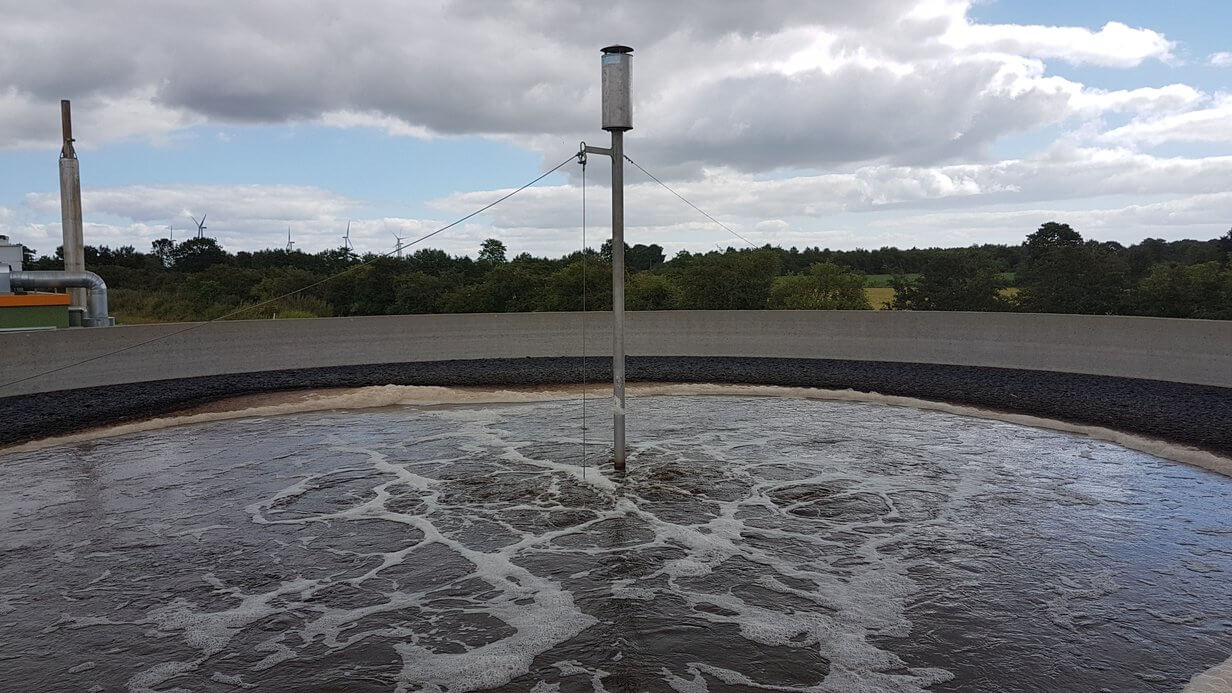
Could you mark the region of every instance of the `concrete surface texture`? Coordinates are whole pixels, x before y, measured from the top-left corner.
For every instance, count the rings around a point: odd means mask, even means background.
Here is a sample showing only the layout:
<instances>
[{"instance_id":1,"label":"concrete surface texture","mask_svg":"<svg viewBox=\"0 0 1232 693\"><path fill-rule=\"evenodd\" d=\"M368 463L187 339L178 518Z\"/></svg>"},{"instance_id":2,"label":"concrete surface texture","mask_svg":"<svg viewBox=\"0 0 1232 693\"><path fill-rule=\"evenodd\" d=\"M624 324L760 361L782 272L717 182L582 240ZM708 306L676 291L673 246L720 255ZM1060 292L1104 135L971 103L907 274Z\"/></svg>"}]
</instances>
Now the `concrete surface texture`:
<instances>
[{"instance_id":1,"label":"concrete surface texture","mask_svg":"<svg viewBox=\"0 0 1232 693\"><path fill-rule=\"evenodd\" d=\"M1232 387L1232 322L1114 316L984 313L857 311L667 311L628 313L627 353L642 356L718 356L827 359L978 366L1077 373ZM583 350L583 316L579 312L352 317L304 320L223 321L197 326L184 323L0 334L0 360L4 383L123 349L127 350L1 388L0 397L67 389L158 380L291 369L469 359L605 355L611 352L610 313L586 314Z\"/></svg>"}]
</instances>

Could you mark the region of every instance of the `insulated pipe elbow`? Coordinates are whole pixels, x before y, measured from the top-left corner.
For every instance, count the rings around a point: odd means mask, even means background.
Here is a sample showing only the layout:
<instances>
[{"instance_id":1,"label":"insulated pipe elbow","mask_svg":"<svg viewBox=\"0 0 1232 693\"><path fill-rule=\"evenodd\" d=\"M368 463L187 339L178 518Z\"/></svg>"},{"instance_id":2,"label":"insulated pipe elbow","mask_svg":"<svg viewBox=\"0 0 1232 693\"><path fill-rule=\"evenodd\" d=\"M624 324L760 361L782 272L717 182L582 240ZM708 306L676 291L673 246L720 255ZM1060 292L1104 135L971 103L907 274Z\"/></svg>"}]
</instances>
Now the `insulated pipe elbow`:
<instances>
[{"instance_id":1,"label":"insulated pipe elbow","mask_svg":"<svg viewBox=\"0 0 1232 693\"><path fill-rule=\"evenodd\" d=\"M87 271L19 271L9 273L10 284L15 288L28 289L58 289L81 288L87 289L87 326L93 327L110 325L107 287L103 279L95 273Z\"/></svg>"}]
</instances>

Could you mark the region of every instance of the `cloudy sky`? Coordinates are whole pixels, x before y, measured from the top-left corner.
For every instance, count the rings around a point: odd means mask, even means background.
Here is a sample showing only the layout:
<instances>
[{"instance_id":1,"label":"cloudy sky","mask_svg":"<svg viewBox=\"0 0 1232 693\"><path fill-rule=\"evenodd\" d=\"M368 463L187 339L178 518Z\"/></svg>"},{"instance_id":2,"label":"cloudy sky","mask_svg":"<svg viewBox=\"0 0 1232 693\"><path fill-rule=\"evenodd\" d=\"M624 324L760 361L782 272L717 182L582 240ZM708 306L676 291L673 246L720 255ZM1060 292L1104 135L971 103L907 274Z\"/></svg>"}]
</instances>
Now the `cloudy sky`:
<instances>
[{"instance_id":1,"label":"cloudy sky","mask_svg":"<svg viewBox=\"0 0 1232 693\"><path fill-rule=\"evenodd\" d=\"M1045 220L1068 221L1088 237L1121 241L1216 237L1232 226L1232 7L1228 0L862 0L626 0L608 3L488 0L204 3L179 0L83 2L0 0L0 233L47 253L59 245L59 99L71 98L82 171L87 243L144 248L174 225L177 239L190 234L190 215L208 214L208 233L233 250L283 246L288 226L299 249L336 247L349 220L358 250L389 251L396 235L413 238L492 200L567 159L582 139L599 146L599 47L618 42L634 46L635 129L625 137L627 154L754 243L840 248L1016 242ZM483 237L501 237L513 253L562 254L580 246L580 167L571 163L522 195L427 243L472 255ZM626 194L627 240L698 250L741 243L632 169ZM607 234L606 161L593 156L588 171L591 234Z\"/></svg>"}]
</instances>

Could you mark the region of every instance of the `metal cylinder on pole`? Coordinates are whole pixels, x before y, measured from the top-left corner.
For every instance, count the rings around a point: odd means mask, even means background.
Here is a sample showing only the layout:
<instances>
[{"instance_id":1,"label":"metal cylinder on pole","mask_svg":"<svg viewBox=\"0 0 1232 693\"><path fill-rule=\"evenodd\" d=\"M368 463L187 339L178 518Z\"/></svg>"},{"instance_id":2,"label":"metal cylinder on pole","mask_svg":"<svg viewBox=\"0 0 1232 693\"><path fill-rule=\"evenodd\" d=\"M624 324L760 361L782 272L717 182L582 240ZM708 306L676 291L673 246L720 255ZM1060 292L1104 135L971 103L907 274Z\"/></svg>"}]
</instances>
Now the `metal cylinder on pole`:
<instances>
[{"instance_id":1,"label":"metal cylinder on pole","mask_svg":"<svg viewBox=\"0 0 1232 693\"><path fill-rule=\"evenodd\" d=\"M632 129L631 81L632 77L631 47L614 45L602 49L602 128L611 132L612 192L612 277L613 299L613 463L616 470L624 470L626 461L625 424L624 277L623 132Z\"/></svg>"},{"instance_id":2,"label":"metal cylinder on pole","mask_svg":"<svg viewBox=\"0 0 1232 693\"><path fill-rule=\"evenodd\" d=\"M62 251L64 262L64 269L69 272L81 272L85 271L84 254L83 221L81 197L79 164L73 144L70 100L61 100L61 108L63 145L59 162L62 221ZM82 288L69 289L72 307L84 311L87 303L86 290Z\"/></svg>"}]
</instances>

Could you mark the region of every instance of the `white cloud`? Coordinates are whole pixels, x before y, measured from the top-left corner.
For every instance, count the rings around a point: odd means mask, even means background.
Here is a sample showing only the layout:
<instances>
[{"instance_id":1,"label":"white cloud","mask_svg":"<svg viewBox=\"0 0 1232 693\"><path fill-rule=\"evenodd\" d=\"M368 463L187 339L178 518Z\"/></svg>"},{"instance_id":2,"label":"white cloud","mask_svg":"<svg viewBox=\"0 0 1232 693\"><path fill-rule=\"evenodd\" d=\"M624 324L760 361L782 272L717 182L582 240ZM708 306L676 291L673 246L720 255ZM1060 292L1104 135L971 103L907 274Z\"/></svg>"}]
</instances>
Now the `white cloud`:
<instances>
[{"instance_id":1,"label":"white cloud","mask_svg":"<svg viewBox=\"0 0 1232 693\"><path fill-rule=\"evenodd\" d=\"M320 118L320 122L325 125L341 128L351 128L364 127L384 130L389 136L403 136L421 139L430 139L434 136L432 131L425 127L411 125L400 119L375 112L362 113L348 110L337 110L323 113Z\"/></svg>"},{"instance_id":2,"label":"white cloud","mask_svg":"<svg viewBox=\"0 0 1232 693\"><path fill-rule=\"evenodd\" d=\"M1049 71L1054 62L1128 69L1153 61L1175 64L1174 42L1159 32L1111 21L1099 27L980 24L971 19L969 0L869 0L845 3L786 0L631 0L617 4L461 1L408 6L396 0L318 6L290 13L273 0L239 3L223 14L208 6L128 0L91 4L46 0L9 6L0 27L0 147L59 147L58 99L73 98L76 132L82 147L125 138L168 139L188 127L253 123L316 123L423 139L462 136L498 138L541 153L554 164L584 138L598 144L598 47L618 38L636 47L635 130L627 143L629 153L702 206L757 242L875 244L870 219L910 219L928 213L1001 215L992 205L1016 205L1029 215L1072 201L1132 195L1193 199L1218 193L1232 171L1229 157L1166 158L1134 150L1174 142L1228 142L1232 128L1232 101L1183 83L1111 90L1095 88ZM308 186L153 184L84 191L90 232L114 244L128 237L141 246L190 213L210 213L210 229L232 250L283 245L288 223L301 249L336 246L348 216L361 249L389 249L394 232L411 236L493 200L501 191L463 191L431 203L443 219L367 218L366 202ZM514 251L561 253L573 247L579 203L576 177L571 184L537 187L431 242L454 252L471 252L488 234L507 238ZM714 227L630 168L627 212L631 239L711 247ZM0 229L37 217L22 233L58 235L58 203L53 193L37 193L0 221ZM998 162L995 146L1009 135L1049 132L1063 131L1058 142L1041 142L1033 155ZM603 233L605 197L599 190L590 200L595 233ZM964 238L962 229L937 228L938 238Z\"/></svg>"},{"instance_id":3,"label":"white cloud","mask_svg":"<svg viewBox=\"0 0 1232 693\"><path fill-rule=\"evenodd\" d=\"M1184 111L1196 107L1209 98L1207 95L1191 86L1183 84L1172 84L1161 87L1147 87L1125 90L1114 90L1084 89L1073 93L1071 104L1079 113L1088 116L1098 116L1105 113L1124 112L1148 115Z\"/></svg>"},{"instance_id":4,"label":"white cloud","mask_svg":"<svg viewBox=\"0 0 1232 693\"><path fill-rule=\"evenodd\" d=\"M1220 235L1229 225L1228 219L1232 217L1232 193L1222 192L1188 196L1157 202L1110 207L1075 209L1063 206L1039 206L1008 210L935 213L905 216L881 222L880 227L890 232L907 229L932 237L939 232L960 230L961 236L969 242L1020 242L1025 235L1045 221L1057 220L1069 223L1087 238L1133 243L1145 237L1162 237L1174 240L1185 238L1209 239Z\"/></svg>"},{"instance_id":5,"label":"white cloud","mask_svg":"<svg viewBox=\"0 0 1232 693\"><path fill-rule=\"evenodd\" d=\"M1175 195L1224 191L1225 181L1232 177L1232 157L1168 158L1122 149L1081 148L1058 146L1037 157L983 164L964 164L935 167L865 166L848 173L805 175L766 180L728 169L709 171L705 178L672 182L674 190L720 219L746 219L755 224L787 218L821 218L838 214L944 206L959 208L993 204L1037 202L1044 200L1076 200L1115 195ZM545 186L530 189L492 210L487 217L494 227L563 229L576 225L581 195L575 186ZM697 213L635 170L626 173L626 215L645 226L664 226L697 219ZM463 214L505 194L508 189L455 194L432 202L434 207L450 214ZM603 223L608 213L606 187L591 190L588 205L591 219Z\"/></svg>"},{"instance_id":6,"label":"white cloud","mask_svg":"<svg viewBox=\"0 0 1232 693\"><path fill-rule=\"evenodd\" d=\"M1156 113L1190 107L1196 93L1183 85L1105 93L1046 73L1046 59L1118 67L1171 59L1172 42L1156 31L1110 22L1099 29L973 23L967 0L871 0L849 3L787 1L640 0L596 6L546 2L494 3L475 0L417 5L411 22L405 3L383 0L288 13L276 2L242 2L221 16L209 7L127 0L97 5L48 0L9 8L0 35L8 59L0 63L0 146L55 145L59 97L73 98L82 146L125 137L162 137L195 123L314 122L341 127L375 127L392 134L419 137L458 135L498 136L555 156L562 143L598 135L597 48L618 36L635 46L637 134L649 163L684 174L719 165L751 170L878 161L921 164L979 155L1001 137L1108 110ZM185 27L192 27L194 41L183 42Z\"/></svg>"},{"instance_id":7,"label":"white cloud","mask_svg":"<svg viewBox=\"0 0 1232 693\"><path fill-rule=\"evenodd\" d=\"M1097 33L1082 27L1072 27L1004 24L998 25L983 25L963 21L953 23L944 38L947 43L971 51L989 51L1041 58L1057 58L1070 63L1125 68L1136 66L1149 59L1172 61L1174 44L1159 33L1149 29L1132 28L1122 23L1113 21L1106 23Z\"/></svg>"},{"instance_id":8,"label":"white cloud","mask_svg":"<svg viewBox=\"0 0 1232 693\"><path fill-rule=\"evenodd\" d=\"M160 143L177 131L205 121L204 117L182 109L164 107L157 102L154 88L147 86L134 90L112 94L96 94L72 100L74 134L80 142L77 147L87 149L103 141L138 138ZM58 150L61 139L60 109L58 100L42 100L13 86L0 83L0 130L0 146L19 147L53 146Z\"/></svg>"},{"instance_id":9,"label":"white cloud","mask_svg":"<svg viewBox=\"0 0 1232 693\"><path fill-rule=\"evenodd\" d=\"M1163 115L1155 118L1139 119L1099 135L1097 139L1104 142L1121 142L1133 144L1159 145L1168 142L1232 142L1232 95L1224 95L1211 102L1207 107L1185 112Z\"/></svg>"},{"instance_id":10,"label":"white cloud","mask_svg":"<svg viewBox=\"0 0 1232 693\"><path fill-rule=\"evenodd\" d=\"M87 215L105 215L126 217L138 222L174 223L187 221L188 216L213 213L216 219L270 220L279 222L307 220L340 215L358 203L320 188L285 185L141 185L112 188L85 188L82 193L83 213ZM46 211L59 209L59 193L30 193L26 199L30 207Z\"/></svg>"},{"instance_id":11,"label":"white cloud","mask_svg":"<svg viewBox=\"0 0 1232 693\"><path fill-rule=\"evenodd\" d=\"M1208 61L1211 66L1220 67L1232 67L1232 52L1216 52L1209 56Z\"/></svg>"},{"instance_id":12,"label":"white cloud","mask_svg":"<svg viewBox=\"0 0 1232 693\"><path fill-rule=\"evenodd\" d=\"M190 216L206 216L207 233L232 249L250 249L281 246L285 243L286 229L290 224L294 236L311 248L332 247L345 228L347 214L356 208L357 202L320 188L282 185L142 185L111 188L84 188L82 195L86 242L95 245L132 245L144 250L152 240L169 235L168 226L174 226L177 238L185 238L196 232ZM12 230L14 238L29 238L20 242L37 247L41 244L59 243L59 223ZM59 193L28 193L24 205L42 218L59 215ZM125 220L129 223L112 223L109 219Z\"/></svg>"},{"instance_id":13,"label":"white cloud","mask_svg":"<svg viewBox=\"0 0 1232 693\"><path fill-rule=\"evenodd\" d=\"M288 226L297 249L310 252L339 247L349 221L351 240L358 252L388 253L394 249L397 235L407 244L443 226L454 217L435 219L391 216L369 217L360 202L321 188L283 185L143 185L83 189L84 236L86 244L114 246L131 245L144 252L155 239L167 237L173 225L175 239L183 240L197 233L190 215L206 216L207 234L232 251L285 247ZM525 249L553 254L563 247L559 233L536 228L496 229L477 217L475 223L463 224L412 248L408 253L423 247L443 248L453 253L474 255L482 240L497 234L527 241ZM27 193L22 208L44 220L54 216L56 220L20 225L17 212L0 207L0 234L8 234L15 241L49 254L61 241L58 193Z\"/></svg>"},{"instance_id":14,"label":"white cloud","mask_svg":"<svg viewBox=\"0 0 1232 693\"><path fill-rule=\"evenodd\" d=\"M983 164L925 167L868 166L849 173L764 180L730 170L711 171L704 180L674 182L672 187L753 242L803 246L858 247L968 244L978 242L1017 242L1041 222L1056 218L1072 223L1089 237L1132 242L1146 236L1213 238L1232 215L1232 196L1221 183L1232 176L1232 156L1203 159L1161 158L1127 150L1059 147L1038 158ZM364 217L356 202L321 189L285 186L142 186L85 191L87 243L99 245L133 245L141 249L167 234L166 223L178 224L177 238L192 233L185 211L210 213L209 233L231 250L282 247L289 224L298 248L313 251L340 245L347 218L357 213L350 234L359 251L387 252L393 248L395 233L409 242L503 195L507 189L465 193L435 200L438 218ZM580 246L580 191L576 185L549 185L529 189L485 214L419 245L473 256L484 237L502 238L512 251L557 256ZM631 175L626 194L627 237L630 243L659 243L670 251L744 245L656 184ZM18 241L47 253L59 243L59 223L17 225L15 212L0 217L0 233L7 231ZM589 244L596 248L609 233L609 190L595 185L589 192ZM58 212L55 194L28 195L26 207L35 211ZM1103 207L1091 201L1102 199L1157 199L1150 203Z\"/></svg>"}]
</instances>

